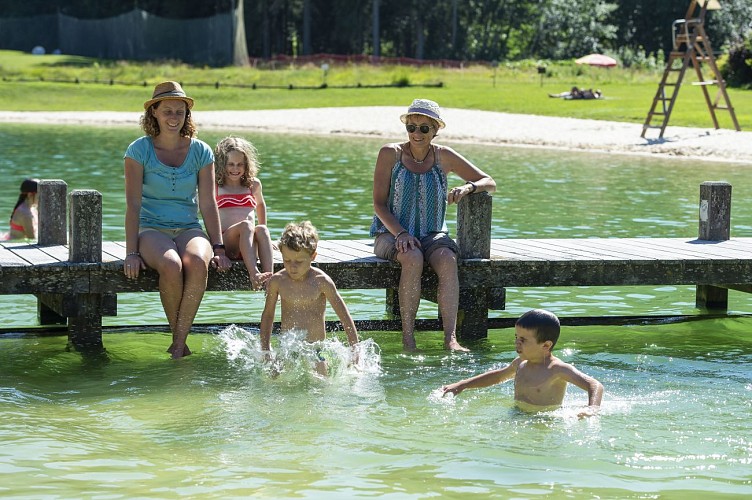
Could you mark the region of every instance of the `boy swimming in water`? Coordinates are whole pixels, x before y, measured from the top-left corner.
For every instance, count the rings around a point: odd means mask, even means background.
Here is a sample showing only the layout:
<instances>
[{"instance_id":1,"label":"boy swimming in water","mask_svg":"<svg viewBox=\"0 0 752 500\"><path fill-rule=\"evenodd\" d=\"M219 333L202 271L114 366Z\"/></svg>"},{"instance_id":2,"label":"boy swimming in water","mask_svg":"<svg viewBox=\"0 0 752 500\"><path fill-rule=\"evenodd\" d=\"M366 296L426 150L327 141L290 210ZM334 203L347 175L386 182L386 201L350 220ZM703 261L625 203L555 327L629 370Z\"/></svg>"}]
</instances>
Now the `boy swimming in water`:
<instances>
[{"instance_id":1,"label":"boy swimming in water","mask_svg":"<svg viewBox=\"0 0 752 500\"><path fill-rule=\"evenodd\" d=\"M458 394L467 388L480 388L500 383L511 378L515 379L515 400L521 409L534 411L561 406L568 382L588 392L588 407L579 416L590 416L596 413L601 403L603 391L603 386L599 381L582 373L573 366L555 357L551 352L559 337L561 324L555 314L545 310L538 309L526 312L515 323L515 343L518 356L506 367L494 370L442 387L442 395L447 393Z\"/></svg>"},{"instance_id":2,"label":"boy swimming in water","mask_svg":"<svg viewBox=\"0 0 752 500\"><path fill-rule=\"evenodd\" d=\"M270 340L277 301L281 299L281 331L300 330L307 332L307 342L320 342L326 338L325 317L327 299L343 325L350 345L355 346L359 341L356 327L347 307L331 278L319 269L310 267L316 256L318 237L315 227L308 221L300 223L288 223L279 241L279 248L283 258L284 269L274 274L267 283L267 295L260 328L261 350L270 351ZM324 375L329 371L326 362L320 354L314 364L317 372Z\"/></svg>"}]
</instances>

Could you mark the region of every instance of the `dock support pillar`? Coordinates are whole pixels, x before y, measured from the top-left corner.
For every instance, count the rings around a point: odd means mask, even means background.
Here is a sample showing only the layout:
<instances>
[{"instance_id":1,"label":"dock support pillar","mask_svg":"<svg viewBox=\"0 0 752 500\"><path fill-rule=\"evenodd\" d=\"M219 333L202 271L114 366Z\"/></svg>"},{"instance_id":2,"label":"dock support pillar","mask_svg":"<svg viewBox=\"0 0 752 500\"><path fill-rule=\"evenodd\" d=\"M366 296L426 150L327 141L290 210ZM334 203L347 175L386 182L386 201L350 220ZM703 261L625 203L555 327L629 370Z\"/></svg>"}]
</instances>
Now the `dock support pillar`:
<instances>
[{"instance_id":1,"label":"dock support pillar","mask_svg":"<svg viewBox=\"0 0 752 500\"><path fill-rule=\"evenodd\" d=\"M67 183L62 180L40 180L39 185L39 198L38 215L39 219L38 240L39 245L67 245L67 239ZM67 318L46 305L45 297L37 295L37 316L39 325L63 325L67 324ZM48 294L54 302L62 299L62 294Z\"/></svg>"},{"instance_id":2,"label":"dock support pillar","mask_svg":"<svg viewBox=\"0 0 752 500\"><path fill-rule=\"evenodd\" d=\"M463 197L458 204L457 221L457 242L460 249L459 259L490 259L492 208L492 196L485 192ZM488 312L491 306L491 289L483 287L470 288L461 286L460 291L457 327L457 336L461 339L473 340L487 337L488 325Z\"/></svg>"},{"instance_id":3,"label":"dock support pillar","mask_svg":"<svg viewBox=\"0 0 752 500\"><path fill-rule=\"evenodd\" d=\"M732 190L731 184L724 182L707 181L700 184L699 224L698 239L709 241L727 241L730 237L731 194ZM728 310L728 289L709 285L697 285L696 290L696 307L708 310Z\"/></svg>"},{"instance_id":4,"label":"dock support pillar","mask_svg":"<svg viewBox=\"0 0 752 500\"><path fill-rule=\"evenodd\" d=\"M100 263L102 256L102 196L99 192L92 190L74 190L70 196L70 209L69 238L70 244L69 261L80 263ZM69 343L75 350L91 354L102 353L104 349L102 338L102 321L103 311L101 294L84 293L77 295L78 310L76 316L69 318Z\"/></svg>"}]
</instances>

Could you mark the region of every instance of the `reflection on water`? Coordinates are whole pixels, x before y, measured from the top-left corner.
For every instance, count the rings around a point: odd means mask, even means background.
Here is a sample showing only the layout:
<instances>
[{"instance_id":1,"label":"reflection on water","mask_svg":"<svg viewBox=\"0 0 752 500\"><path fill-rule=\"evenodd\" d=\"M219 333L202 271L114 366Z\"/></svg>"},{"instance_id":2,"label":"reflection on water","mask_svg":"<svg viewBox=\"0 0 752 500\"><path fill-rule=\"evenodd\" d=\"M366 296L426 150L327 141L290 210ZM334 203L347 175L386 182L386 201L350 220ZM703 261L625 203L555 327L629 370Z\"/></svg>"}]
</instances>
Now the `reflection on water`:
<instances>
[{"instance_id":1,"label":"reflection on water","mask_svg":"<svg viewBox=\"0 0 752 500\"><path fill-rule=\"evenodd\" d=\"M107 325L157 325L105 335L106 360L93 363L65 350L65 337L0 336L0 495L10 498L326 497L388 496L394 498L458 497L680 498L748 495L752 488L752 424L748 418L752 407L752 319L741 317L655 325L565 327L555 353L605 384L604 404L599 418L580 420L575 414L586 401L584 390L570 388L561 409L528 415L514 408L512 382L440 399L432 392L440 386L510 362L514 357L512 329L494 330L468 354L446 353L441 332L418 332L421 354L403 354L398 332L361 332L360 362L355 366L342 331L313 347L293 334L273 338L280 375L273 379L260 361L257 331L234 325L212 335L195 333L188 339L195 355L173 363L164 351L171 342L157 293L120 295L117 317L106 318ZM696 237L699 183L706 180L727 180L734 185L732 236L752 236L752 211L747 201L752 185L747 166L625 156L461 145L456 148L500 181L493 210L493 237ZM375 157L382 140L258 135L249 137L261 151L263 184L270 212L269 225L275 238L290 219L312 219L323 238L366 238L372 213L370 188ZM139 130L0 125L0 200L7 200L8 215L23 177L64 178L71 188L97 189L103 193L105 238L123 239L122 152ZM693 286L508 289L507 310L492 314L513 317L532 307L545 307L562 316L695 314ZM263 308L263 292L209 293L199 311L198 322L220 324L258 322ZM346 290L342 292L354 318L384 318L384 291ZM24 326L36 322L36 302L30 297L0 297L5 326ZM333 368L329 377L317 377L310 369L310 358L319 347ZM751 296L733 291L729 297L733 312L752 312ZM436 317L435 306L423 302L419 316ZM200 133L211 144L225 133Z\"/></svg>"}]
</instances>

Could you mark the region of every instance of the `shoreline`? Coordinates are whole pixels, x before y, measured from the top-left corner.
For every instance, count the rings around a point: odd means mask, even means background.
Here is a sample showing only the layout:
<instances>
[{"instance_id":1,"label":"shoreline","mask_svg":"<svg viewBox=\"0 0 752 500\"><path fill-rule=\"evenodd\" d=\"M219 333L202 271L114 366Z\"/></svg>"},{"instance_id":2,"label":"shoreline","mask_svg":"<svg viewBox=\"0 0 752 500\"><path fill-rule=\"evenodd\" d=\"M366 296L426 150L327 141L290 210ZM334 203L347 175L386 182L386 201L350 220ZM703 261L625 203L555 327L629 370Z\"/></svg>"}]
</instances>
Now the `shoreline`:
<instances>
[{"instance_id":1,"label":"shoreline","mask_svg":"<svg viewBox=\"0 0 752 500\"><path fill-rule=\"evenodd\" d=\"M649 130L647 138L641 138L642 124L582 119L528 115L449 108L442 110L447 127L439 132L439 141L511 147L530 147L601 153L625 154L722 162L752 163L752 132L708 128L668 127L662 139L657 138L658 130ZM196 111L195 119L199 129L288 134L338 135L356 137L379 137L391 142L404 138L405 131L398 117L405 111L403 107L374 106L370 107L290 109L278 110L254 110ZM0 111L0 123L81 125L86 126L130 126L138 128L140 113L99 111L36 112Z\"/></svg>"}]
</instances>

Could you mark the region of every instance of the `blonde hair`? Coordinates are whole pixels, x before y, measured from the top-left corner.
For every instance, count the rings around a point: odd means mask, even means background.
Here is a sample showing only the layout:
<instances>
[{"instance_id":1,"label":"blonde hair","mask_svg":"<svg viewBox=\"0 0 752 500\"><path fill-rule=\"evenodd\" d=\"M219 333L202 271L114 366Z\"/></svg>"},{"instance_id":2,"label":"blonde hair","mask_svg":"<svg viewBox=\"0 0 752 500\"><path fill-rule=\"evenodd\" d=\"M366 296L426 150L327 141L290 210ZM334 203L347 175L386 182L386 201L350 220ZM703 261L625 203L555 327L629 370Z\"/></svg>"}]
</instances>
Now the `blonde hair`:
<instances>
[{"instance_id":1,"label":"blonde hair","mask_svg":"<svg viewBox=\"0 0 752 500\"><path fill-rule=\"evenodd\" d=\"M243 175L241 178L241 186L250 187L253 180L257 177L260 166L257 149L248 141L242 138L229 136L219 141L215 149L215 179L218 186L224 185L224 178L226 174L226 165L229 154L234 151L240 152L244 158L245 167Z\"/></svg>"},{"instance_id":2,"label":"blonde hair","mask_svg":"<svg viewBox=\"0 0 752 500\"><path fill-rule=\"evenodd\" d=\"M304 221L299 223L292 222L287 224L279 241L280 247L284 246L295 252L304 251L312 255L316 251L319 238L317 231L310 221Z\"/></svg>"}]
</instances>

